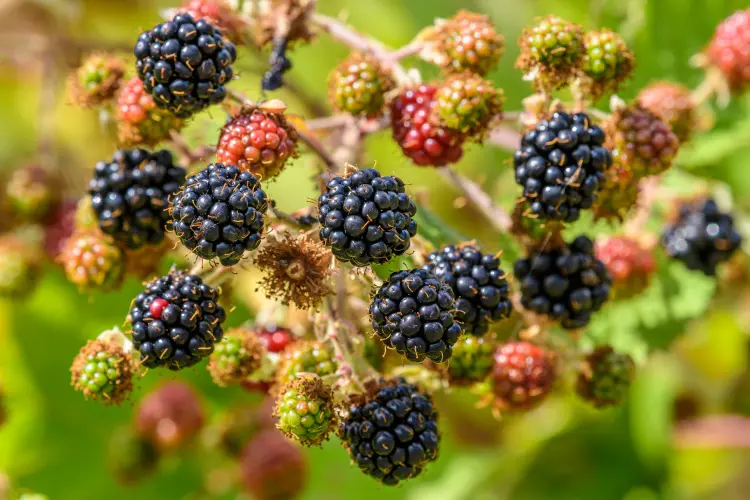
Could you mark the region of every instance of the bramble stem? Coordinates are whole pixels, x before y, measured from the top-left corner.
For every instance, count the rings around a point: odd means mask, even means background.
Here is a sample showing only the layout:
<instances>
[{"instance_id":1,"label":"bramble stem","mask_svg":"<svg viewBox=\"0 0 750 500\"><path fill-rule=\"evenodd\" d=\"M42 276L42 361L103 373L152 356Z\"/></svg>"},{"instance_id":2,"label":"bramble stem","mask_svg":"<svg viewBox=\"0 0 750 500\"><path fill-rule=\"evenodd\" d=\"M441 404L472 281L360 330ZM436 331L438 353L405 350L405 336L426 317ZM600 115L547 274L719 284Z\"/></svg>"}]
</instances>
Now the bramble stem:
<instances>
[{"instance_id":1,"label":"bramble stem","mask_svg":"<svg viewBox=\"0 0 750 500\"><path fill-rule=\"evenodd\" d=\"M467 199L473 203L483 214L493 227L502 232L509 231L512 225L512 219L505 210L495 204L488 193L485 192L479 185L467 178L461 175L449 167L444 167L437 170L448 180L462 191Z\"/></svg>"}]
</instances>

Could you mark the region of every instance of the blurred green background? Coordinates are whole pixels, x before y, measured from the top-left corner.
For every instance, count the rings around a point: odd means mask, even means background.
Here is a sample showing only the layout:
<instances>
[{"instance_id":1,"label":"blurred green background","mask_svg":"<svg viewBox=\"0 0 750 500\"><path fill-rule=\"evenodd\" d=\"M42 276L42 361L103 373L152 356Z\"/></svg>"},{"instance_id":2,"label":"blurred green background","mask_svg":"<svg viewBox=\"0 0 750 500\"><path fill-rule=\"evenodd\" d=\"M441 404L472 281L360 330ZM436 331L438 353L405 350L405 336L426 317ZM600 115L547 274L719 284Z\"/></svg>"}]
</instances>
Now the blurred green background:
<instances>
[{"instance_id":1,"label":"blurred green background","mask_svg":"<svg viewBox=\"0 0 750 500\"><path fill-rule=\"evenodd\" d=\"M747 332L748 295L725 289L663 261L658 278L644 297L604 309L581 342L608 341L634 354L641 367L628 404L608 411L593 411L570 396L568 380L541 408L523 416L495 421L487 410L474 410L475 397L459 392L439 396L445 434L440 459L420 478L395 489L381 487L349 465L347 455L335 438L321 449L307 450L310 481L303 499L387 498L453 500L466 499L559 500L737 500L750 498L750 423L742 419L706 424L705 415L750 414ZM122 323L130 301L142 286L133 280L116 293L83 297L52 266L38 290L24 303L0 301L0 372L10 419L0 431L0 470L14 485L47 494L52 500L238 498L235 492L211 496L204 477L216 465L197 452L168 457L158 473L129 488L118 485L107 470L106 451L111 431L129 422L134 405L108 409L87 402L69 387L69 366L80 346L103 330ZM75 108L66 100L64 80L79 53L70 46L129 49L140 30L159 22L161 9L177 6L170 1L52 0L0 0L0 169L4 172L38 159L39 151L51 153L73 196L83 188L95 161L110 157L117 144L96 113ZM451 17L460 7L489 15L506 39L506 51L499 68L489 76L506 92L506 110L517 110L531 89L514 67L519 32L537 16L554 13L589 28L608 27L622 32L636 54L637 71L621 95L627 99L653 79L671 79L696 87L703 75L687 63L709 40L718 21L749 4L744 0L590 0L319 0L321 13L344 16L348 23L391 46L401 46L437 17ZM734 198L736 209L750 209L750 100L741 98L716 114L716 129L699 137L681 156L680 170L669 173L666 183L679 192L695 189L695 175L715 181ZM426 196L426 203L441 219L491 248L513 254L515 249L491 234L471 207L453 207L457 193L432 171L411 166L385 132L368 139L366 158L382 171L396 173ZM295 49L289 78L307 97L279 91L294 113L309 117L312 103L325 103L327 74L347 53L347 49L322 34L314 44ZM473 145L456 169L478 181L505 207L511 208L516 188L507 164L510 152ZM137 402L150 387L171 379L188 380L200 390L209 415L231 405L258 399L239 389L218 389L203 369L178 374L152 372L139 382L133 400ZM307 204L316 190L309 176L315 159L306 153L268 189L282 209L295 210ZM224 114L218 110L202 114L185 132L192 143L214 143ZM241 50L237 67L242 78L233 86L257 98L259 62L248 50ZM241 324L251 314L242 306L229 317L230 324ZM582 224L570 230L611 231L617 228ZM426 80L437 76L436 70L416 61ZM699 420L685 425L685 417Z\"/></svg>"}]
</instances>

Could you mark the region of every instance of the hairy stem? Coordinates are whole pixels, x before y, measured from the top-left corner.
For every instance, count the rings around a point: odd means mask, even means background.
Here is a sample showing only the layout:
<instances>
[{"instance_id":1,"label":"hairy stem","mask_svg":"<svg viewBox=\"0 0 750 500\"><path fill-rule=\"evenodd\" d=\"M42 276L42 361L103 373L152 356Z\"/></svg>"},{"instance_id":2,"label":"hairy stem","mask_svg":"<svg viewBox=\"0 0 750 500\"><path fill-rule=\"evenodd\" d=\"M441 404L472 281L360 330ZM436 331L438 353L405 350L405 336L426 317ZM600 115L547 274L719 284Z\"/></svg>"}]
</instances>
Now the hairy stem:
<instances>
[{"instance_id":1,"label":"hairy stem","mask_svg":"<svg viewBox=\"0 0 750 500\"><path fill-rule=\"evenodd\" d=\"M476 183L458 173L450 167L445 167L437 170L451 183L455 185L463 192L465 197L477 208L478 208L494 228L502 232L510 231L512 223L511 218L507 212L495 204L488 193L487 193Z\"/></svg>"}]
</instances>

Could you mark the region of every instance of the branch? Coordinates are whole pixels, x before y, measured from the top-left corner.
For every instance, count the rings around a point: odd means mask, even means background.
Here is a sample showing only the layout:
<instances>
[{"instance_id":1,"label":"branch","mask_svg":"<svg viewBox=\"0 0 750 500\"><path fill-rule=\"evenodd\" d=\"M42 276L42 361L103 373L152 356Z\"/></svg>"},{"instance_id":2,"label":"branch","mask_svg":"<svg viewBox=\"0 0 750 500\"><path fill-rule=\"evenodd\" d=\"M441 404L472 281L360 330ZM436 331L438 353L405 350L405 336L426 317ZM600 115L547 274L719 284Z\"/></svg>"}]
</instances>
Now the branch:
<instances>
[{"instance_id":1,"label":"branch","mask_svg":"<svg viewBox=\"0 0 750 500\"><path fill-rule=\"evenodd\" d=\"M503 232L509 231L512 225L512 220L508 213L494 203L489 194L484 191L479 185L457 173L449 167L437 169L450 183L455 185L464 193L465 197L473 203L484 215L494 228Z\"/></svg>"},{"instance_id":2,"label":"branch","mask_svg":"<svg viewBox=\"0 0 750 500\"><path fill-rule=\"evenodd\" d=\"M314 153L320 158L329 170L335 171L338 167L336 160L320 141L313 135L298 129L297 134L300 140Z\"/></svg>"},{"instance_id":3,"label":"branch","mask_svg":"<svg viewBox=\"0 0 750 500\"><path fill-rule=\"evenodd\" d=\"M518 132L507 126L501 125L490 130L486 140L487 143L500 148L515 151L520 145L522 136Z\"/></svg>"}]
</instances>

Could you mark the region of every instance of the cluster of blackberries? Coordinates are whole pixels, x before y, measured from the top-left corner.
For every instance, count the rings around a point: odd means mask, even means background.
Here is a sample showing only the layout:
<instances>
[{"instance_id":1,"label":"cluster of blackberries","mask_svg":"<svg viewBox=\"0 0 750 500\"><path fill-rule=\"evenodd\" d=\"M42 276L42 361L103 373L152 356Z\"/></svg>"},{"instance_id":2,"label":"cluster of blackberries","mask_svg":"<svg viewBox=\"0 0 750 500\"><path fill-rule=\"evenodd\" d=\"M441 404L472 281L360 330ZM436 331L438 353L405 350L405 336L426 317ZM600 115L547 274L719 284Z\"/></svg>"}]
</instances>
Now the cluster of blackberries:
<instances>
[{"instance_id":1,"label":"cluster of blackberries","mask_svg":"<svg viewBox=\"0 0 750 500\"><path fill-rule=\"evenodd\" d=\"M319 197L318 204L319 213L318 218L321 225L320 238L340 261L350 262L357 266L387 262L395 255L401 255L409 248L411 239L416 234L417 224L412 218L416 212L416 206L405 192L404 182L396 176L382 176L373 167L356 171L347 177L335 177L327 185L327 191Z\"/></svg>"},{"instance_id":2,"label":"cluster of blackberries","mask_svg":"<svg viewBox=\"0 0 750 500\"><path fill-rule=\"evenodd\" d=\"M610 277L604 264L594 256L594 247L592 241L584 236L579 236L571 244L532 252L528 257L517 260L514 266L514 271L521 288L521 304L527 309L539 314L548 316L561 323L562 327L568 329L580 328L588 324L592 313L599 310L609 297L610 289Z\"/></svg>"},{"instance_id":3,"label":"cluster of blackberries","mask_svg":"<svg viewBox=\"0 0 750 500\"><path fill-rule=\"evenodd\" d=\"M429 255L428 262L423 268L444 281L451 287L456 297L456 320L462 324L465 332L475 335L481 335L487 332L490 322L507 318L512 310L512 304L509 298L509 288L504 272L499 266L499 258L490 254L482 254L479 248L474 245L455 246L451 245Z\"/></svg>"},{"instance_id":4,"label":"cluster of blackberries","mask_svg":"<svg viewBox=\"0 0 750 500\"><path fill-rule=\"evenodd\" d=\"M451 287L423 268L413 270L395 272L384 282L374 296L369 309L373 329L386 345L412 361L422 361L426 357L435 362L440 363L452 357L453 347L462 332L460 324L454 319L455 298Z\"/></svg>"},{"instance_id":5,"label":"cluster of blackberries","mask_svg":"<svg viewBox=\"0 0 750 500\"><path fill-rule=\"evenodd\" d=\"M157 244L164 239L165 225L169 219L168 208L169 196L178 191L185 180L185 169L174 165L171 153L166 150L150 153L142 149L116 151L111 162L101 161L96 164L93 178L89 184L89 193L92 197L92 207L97 214L99 226L103 232L111 236L119 243L131 249L136 249L148 244Z\"/></svg>"},{"instance_id":6,"label":"cluster of blackberries","mask_svg":"<svg viewBox=\"0 0 750 500\"><path fill-rule=\"evenodd\" d=\"M662 237L662 244L670 256L681 261L691 270L698 270L709 276L713 276L719 263L726 261L742 242L742 236L735 230L733 218L730 214L722 213L713 199L706 199L698 202L685 204L680 209L678 219L665 227Z\"/></svg>"},{"instance_id":7,"label":"cluster of blackberries","mask_svg":"<svg viewBox=\"0 0 750 500\"><path fill-rule=\"evenodd\" d=\"M231 64L236 60L236 47L230 42L223 39L221 31L204 20L195 21L189 14L178 14L172 20L157 25L152 29L141 33L134 49L137 73L148 93L152 95L157 106L167 109L176 116L186 118L210 105L221 102L227 96L224 84L230 81L233 75Z\"/></svg>"},{"instance_id":8,"label":"cluster of blackberries","mask_svg":"<svg viewBox=\"0 0 750 500\"><path fill-rule=\"evenodd\" d=\"M165 366L172 370L178 370L195 364L213 352L215 343L221 340L224 334L222 324L226 316L224 309L217 302L219 294L215 288L203 283L199 276L189 275L182 271L175 271L163 277L157 278L150 282L144 291L137 296L130 311L129 318L132 325L132 339L134 346L140 353L141 363L147 367Z\"/></svg>"},{"instance_id":9,"label":"cluster of blackberries","mask_svg":"<svg viewBox=\"0 0 750 500\"><path fill-rule=\"evenodd\" d=\"M544 219L572 222L579 218L580 210L592 207L597 192L604 179L604 172L612 163L612 154L604 147L605 135L601 128L591 124L588 116L583 113L569 114L556 111L549 120L541 120L534 129L523 136L520 149L514 155L515 174L516 182L523 187L523 196L528 203L531 215Z\"/></svg>"},{"instance_id":10,"label":"cluster of blackberries","mask_svg":"<svg viewBox=\"0 0 750 500\"><path fill-rule=\"evenodd\" d=\"M347 448L352 459L362 471L387 485L396 485L401 481L418 476L426 465L437 458L440 438L437 425L437 413L429 395L421 393L416 386L407 383L402 379L397 379L385 383L370 397L350 407L347 418L341 424L340 433L343 445Z\"/></svg>"},{"instance_id":11,"label":"cluster of blackberries","mask_svg":"<svg viewBox=\"0 0 750 500\"><path fill-rule=\"evenodd\" d=\"M263 216L268 206L266 193L262 190L256 177L248 172L242 172L237 166L215 163L198 173L188 178L185 188L175 196L173 202L171 227L182 243L195 254L205 259L218 259L222 265L229 266L237 264L246 250L253 250L259 246L264 226Z\"/></svg>"}]
</instances>

